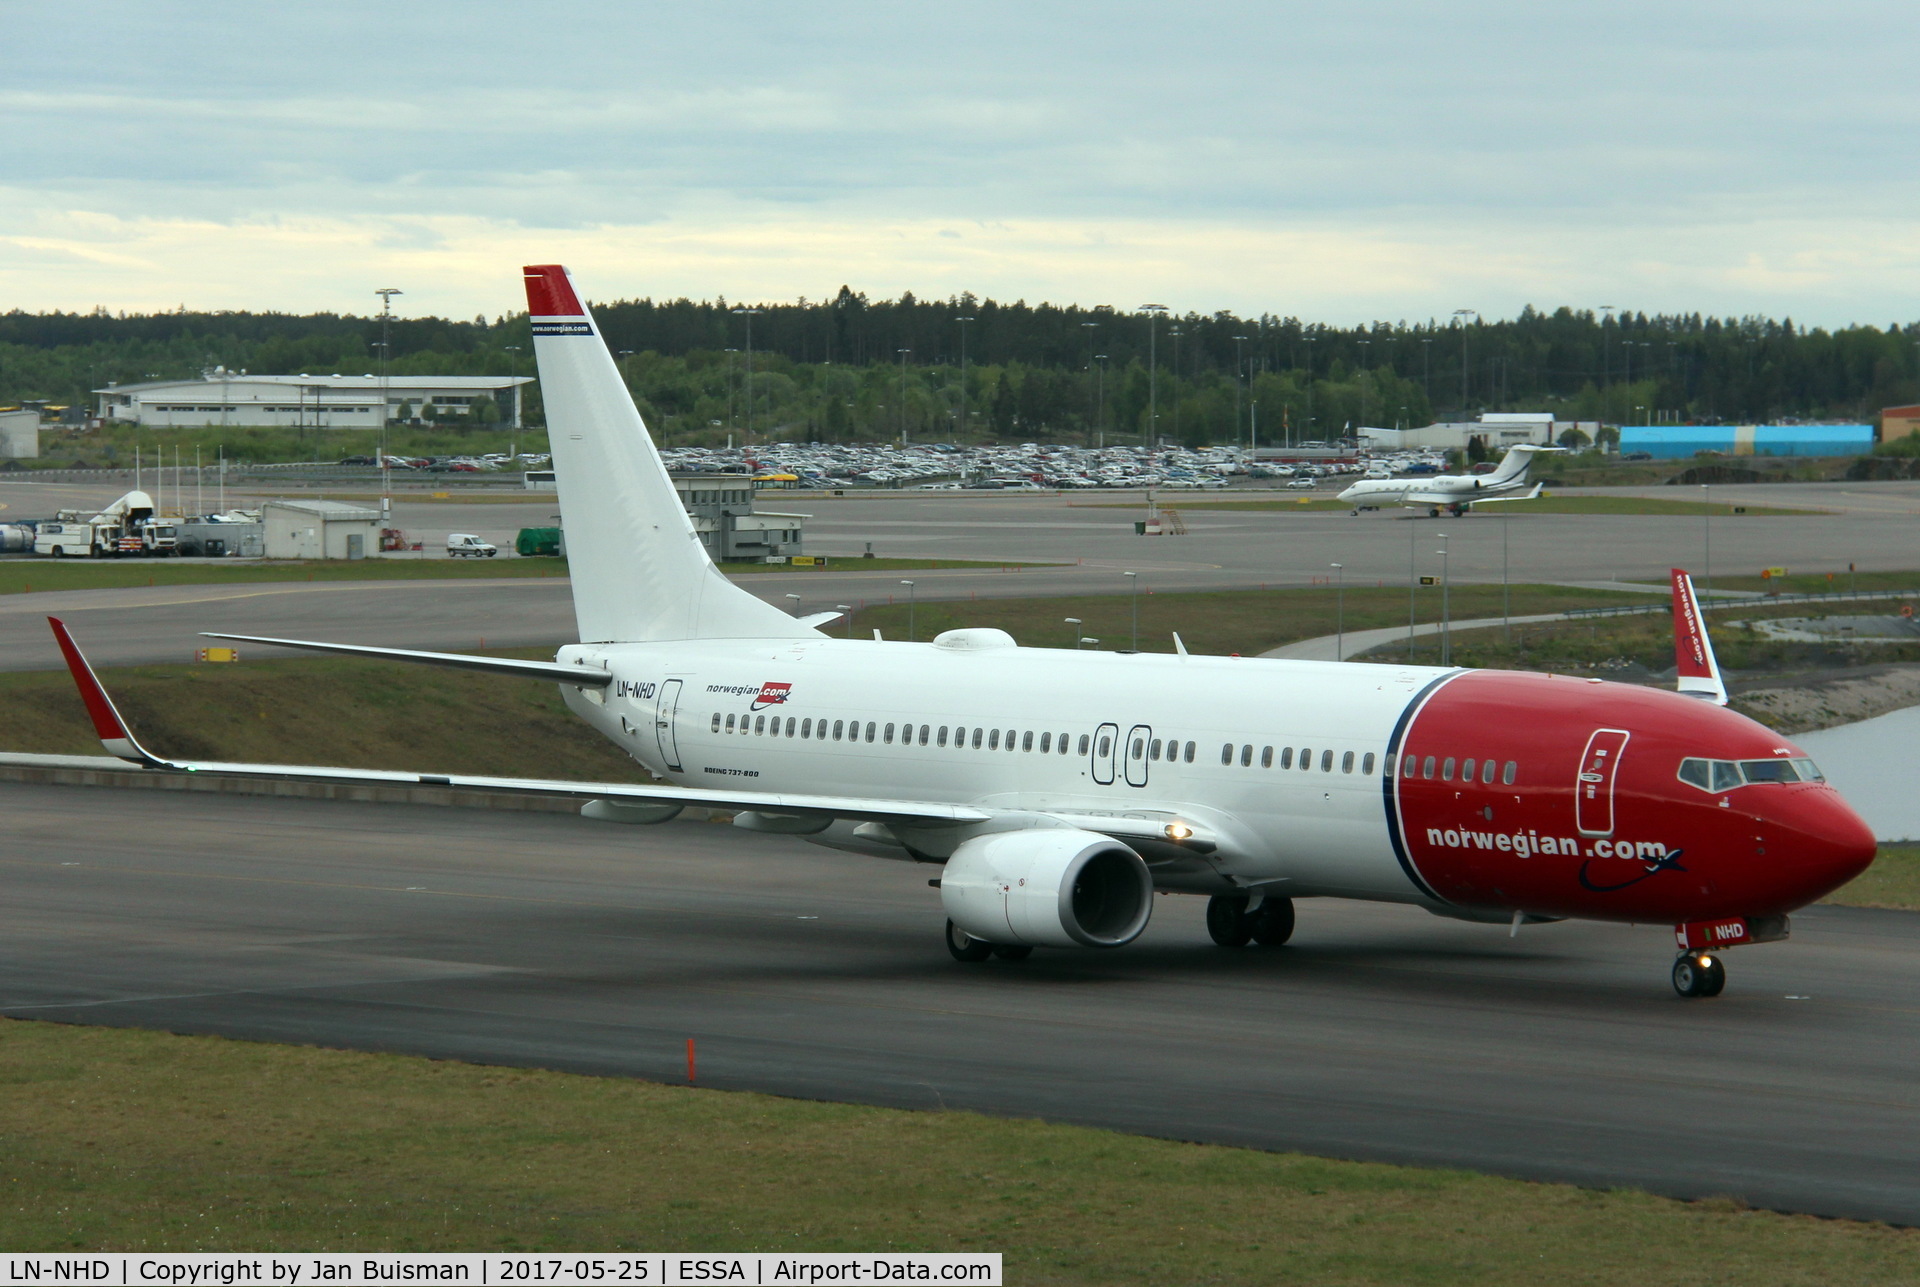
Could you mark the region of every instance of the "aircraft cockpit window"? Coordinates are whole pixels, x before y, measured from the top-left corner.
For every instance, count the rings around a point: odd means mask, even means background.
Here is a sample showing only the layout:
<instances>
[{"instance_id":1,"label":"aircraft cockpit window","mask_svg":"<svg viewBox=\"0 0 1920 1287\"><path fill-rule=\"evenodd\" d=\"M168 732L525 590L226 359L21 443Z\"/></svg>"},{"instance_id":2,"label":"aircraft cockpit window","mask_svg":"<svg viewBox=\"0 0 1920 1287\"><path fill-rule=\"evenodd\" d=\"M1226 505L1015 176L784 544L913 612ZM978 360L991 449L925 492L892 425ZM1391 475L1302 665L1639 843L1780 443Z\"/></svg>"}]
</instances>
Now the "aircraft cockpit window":
<instances>
[{"instance_id":1,"label":"aircraft cockpit window","mask_svg":"<svg viewBox=\"0 0 1920 1287\"><path fill-rule=\"evenodd\" d=\"M1800 781L1799 775L1791 760L1751 760L1741 762L1740 766L1746 783L1788 783Z\"/></svg>"},{"instance_id":2,"label":"aircraft cockpit window","mask_svg":"<svg viewBox=\"0 0 1920 1287\"><path fill-rule=\"evenodd\" d=\"M1680 780L1704 791L1712 791L1710 761L1697 758L1687 758L1682 761L1677 775Z\"/></svg>"},{"instance_id":3,"label":"aircraft cockpit window","mask_svg":"<svg viewBox=\"0 0 1920 1287\"><path fill-rule=\"evenodd\" d=\"M1743 784L1738 766L1734 763L1723 761L1711 761L1713 789L1715 792L1730 790Z\"/></svg>"},{"instance_id":4,"label":"aircraft cockpit window","mask_svg":"<svg viewBox=\"0 0 1920 1287\"><path fill-rule=\"evenodd\" d=\"M1811 758L1797 758L1791 761L1799 773L1802 781L1825 782L1825 777Z\"/></svg>"}]
</instances>

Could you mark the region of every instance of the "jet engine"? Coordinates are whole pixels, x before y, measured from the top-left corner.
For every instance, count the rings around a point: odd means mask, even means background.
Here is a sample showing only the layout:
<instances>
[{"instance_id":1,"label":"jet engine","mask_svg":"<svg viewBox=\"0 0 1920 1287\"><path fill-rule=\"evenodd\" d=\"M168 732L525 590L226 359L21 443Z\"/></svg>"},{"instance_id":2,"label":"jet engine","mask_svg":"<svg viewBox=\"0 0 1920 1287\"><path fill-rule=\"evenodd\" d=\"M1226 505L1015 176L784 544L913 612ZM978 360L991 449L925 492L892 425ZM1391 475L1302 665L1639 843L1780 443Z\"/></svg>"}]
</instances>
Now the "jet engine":
<instances>
[{"instance_id":1,"label":"jet engine","mask_svg":"<svg viewBox=\"0 0 1920 1287\"><path fill-rule=\"evenodd\" d=\"M1154 890L1146 864L1134 850L1108 837L1075 828L1045 828L978 836L959 845L947 862L940 884L942 901L949 920L971 937L995 944L1070 947L1119 947L1135 939L1148 923Z\"/></svg>"}]
</instances>

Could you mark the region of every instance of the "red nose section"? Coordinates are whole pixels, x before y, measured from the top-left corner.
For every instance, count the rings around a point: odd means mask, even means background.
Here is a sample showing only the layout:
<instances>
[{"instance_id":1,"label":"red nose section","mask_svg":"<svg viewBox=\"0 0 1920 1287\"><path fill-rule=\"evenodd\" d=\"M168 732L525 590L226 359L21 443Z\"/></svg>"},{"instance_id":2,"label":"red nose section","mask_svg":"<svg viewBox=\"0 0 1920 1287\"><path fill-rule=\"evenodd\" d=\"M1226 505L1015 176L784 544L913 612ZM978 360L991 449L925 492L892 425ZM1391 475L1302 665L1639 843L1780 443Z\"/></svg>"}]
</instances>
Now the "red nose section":
<instances>
[{"instance_id":1,"label":"red nose section","mask_svg":"<svg viewBox=\"0 0 1920 1287\"><path fill-rule=\"evenodd\" d=\"M584 316L585 311L577 299L565 268L561 264L523 267L530 315L534 317Z\"/></svg>"},{"instance_id":2,"label":"red nose section","mask_svg":"<svg viewBox=\"0 0 1920 1287\"><path fill-rule=\"evenodd\" d=\"M1871 865L1878 847L1870 829L1837 792L1822 785L1747 788L1759 796L1754 802L1756 851L1751 876L1755 898L1754 914L1784 912L1814 902L1855 879Z\"/></svg>"}]
</instances>

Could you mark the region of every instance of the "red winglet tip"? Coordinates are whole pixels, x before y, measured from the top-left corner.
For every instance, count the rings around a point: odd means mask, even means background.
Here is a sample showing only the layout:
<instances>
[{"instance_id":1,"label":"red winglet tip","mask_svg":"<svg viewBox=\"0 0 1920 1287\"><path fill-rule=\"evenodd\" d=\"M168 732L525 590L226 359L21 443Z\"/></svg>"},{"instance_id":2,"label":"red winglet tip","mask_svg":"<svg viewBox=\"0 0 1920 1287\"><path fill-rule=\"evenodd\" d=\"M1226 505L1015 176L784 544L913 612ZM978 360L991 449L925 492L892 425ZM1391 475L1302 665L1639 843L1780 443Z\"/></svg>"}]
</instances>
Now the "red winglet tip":
<instances>
[{"instance_id":1,"label":"red winglet tip","mask_svg":"<svg viewBox=\"0 0 1920 1287\"><path fill-rule=\"evenodd\" d=\"M49 622L99 738L103 741L130 739L107 694L73 640L69 631L60 618L48 617Z\"/></svg>"},{"instance_id":2,"label":"red winglet tip","mask_svg":"<svg viewBox=\"0 0 1920 1287\"><path fill-rule=\"evenodd\" d=\"M566 269L561 265L536 265L523 267L528 300L529 314L534 317L584 316L585 312L574 291Z\"/></svg>"}]
</instances>

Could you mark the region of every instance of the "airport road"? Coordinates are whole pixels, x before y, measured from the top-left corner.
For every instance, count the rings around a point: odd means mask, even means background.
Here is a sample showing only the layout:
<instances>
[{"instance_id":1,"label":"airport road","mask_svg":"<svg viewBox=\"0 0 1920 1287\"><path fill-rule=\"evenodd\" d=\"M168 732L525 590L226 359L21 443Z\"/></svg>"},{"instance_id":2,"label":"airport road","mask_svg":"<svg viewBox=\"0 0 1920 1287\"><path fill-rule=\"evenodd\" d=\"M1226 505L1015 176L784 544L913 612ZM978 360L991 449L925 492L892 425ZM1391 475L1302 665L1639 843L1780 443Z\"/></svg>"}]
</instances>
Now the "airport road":
<instances>
[{"instance_id":1,"label":"airport road","mask_svg":"<svg viewBox=\"0 0 1920 1287\"><path fill-rule=\"evenodd\" d=\"M802 611L888 601L910 577L920 600L1125 593L1124 570L1139 570L1143 590L1218 590L1308 584L1341 561L1348 584L1405 584L1408 573L1438 574L1439 534L1447 534L1453 580L1500 581L1503 561L1515 582L1661 581L1675 563L1706 572L1707 524L1697 517L1530 515L1501 519L1497 506L1461 519L1431 520L1423 514L1212 510L1188 504L1186 537L1138 538L1124 496L866 493L840 497L774 498L766 504L810 513L808 548L840 556L828 570L745 575L741 584L784 609L798 592ZM40 616L71 612L103 664L186 660L205 629L429 648L559 644L573 638L564 582L531 578L521 581L331 584L77 592L0 599L0 669L40 669L58 664ZM1711 521L1712 570L1752 572L1764 567L1892 569L1914 567L1920 483L1754 486L1752 498L1716 488L1722 499L1829 506L1836 512L1790 517L1729 516ZM446 531L475 531L508 545L519 524L550 522L552 499L502 504L397 500L397 520L417 535L442 542ZM906 573L859 570L855 558L871 542L876 555L1055 564L1021 570L940 569ZM74 502L55 485L0 482L0 518Z\"/></svg>"},{"instance_id":2,"label":"airport road","mask_svg":"<svg viewBox=\"0 0 1920 1287\"><path fill-rule=\"evenodd\" d=\"M15 1017L195 1032L682 1081L686 1037L697 1039L702 1084L804 1097L1047 1118L1178 1138L1471 1169L1596 1186L1633 1185L1684 1198L1728 1193L1764 1207L1920 1224L1920 1094L1911 1073L1920 1038L1920 916L1822 907L1797 916L1793 942L1731 952L1729 991L1715 1002L1682 1002L1669 991L1670 930L1568 924L1507 930L1441 920L1409 908L1303 901L1294 945L1224 951L1205 940L1200 899L1163 898L1142 941L1114 953L1040 951L1028 962L961 966L946 957L929 871L702 823L623 828L556 815L8 784L0 784L10 842L0 860L0 1012Z\"/></svg>"}]
</instances>

